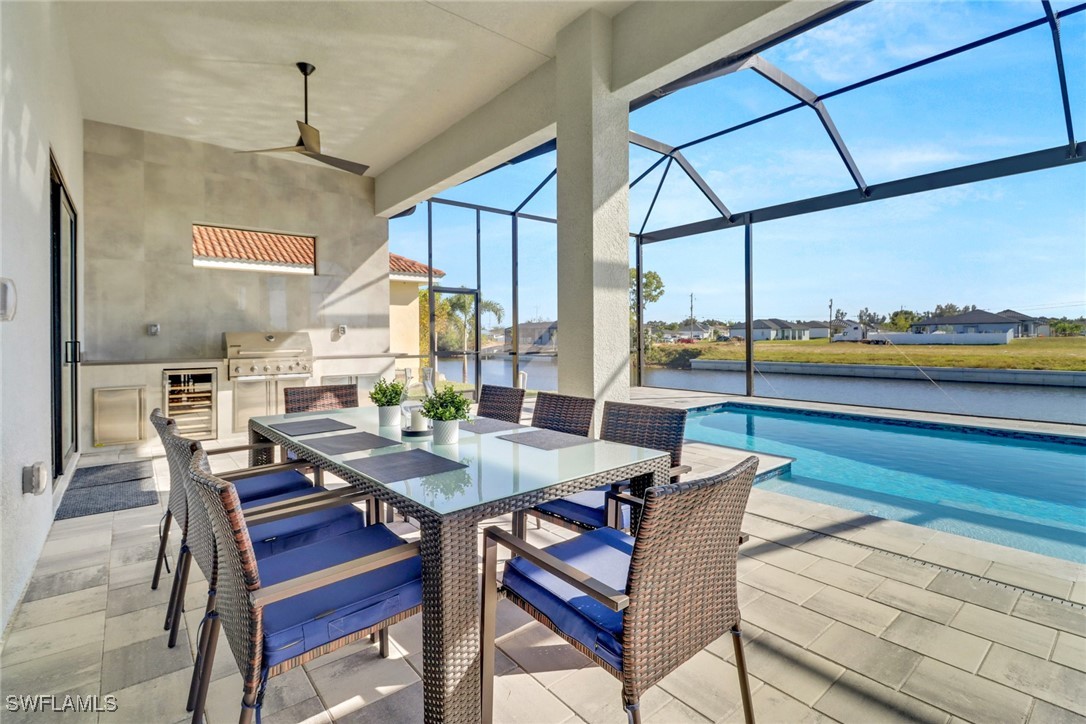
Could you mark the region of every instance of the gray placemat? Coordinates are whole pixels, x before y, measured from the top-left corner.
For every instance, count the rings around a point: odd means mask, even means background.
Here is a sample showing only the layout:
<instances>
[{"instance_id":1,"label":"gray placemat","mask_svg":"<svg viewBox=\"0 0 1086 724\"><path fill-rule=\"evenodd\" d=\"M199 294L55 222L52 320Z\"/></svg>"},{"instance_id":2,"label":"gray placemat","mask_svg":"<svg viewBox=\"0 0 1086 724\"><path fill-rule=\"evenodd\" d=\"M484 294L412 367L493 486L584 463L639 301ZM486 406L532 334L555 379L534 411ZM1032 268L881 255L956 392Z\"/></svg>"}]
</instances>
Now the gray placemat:
<instances>
[{"instance_id":1,"label":"gray placemat","mask_svg":"<svg viewBox=\"0 0 1086 724\"><path fill-rule=\"evenodd\" d=\"M337 455L402 444L398 441L389 439L364 431L318 439L306 442L308 446L325 454Z\"/></svg>"},{"instance_id":2,"label":"gray placemat","mask_svg":"<svg viewBox=\"0 0 1086 724\"><path fill-rule=\"evenodd\" d=\"M423 450L413 449L407 451L345 461L345 465L383 483L389 483L466 468L465 464L432 454Z\"/></svg>"},{"instance_id":3,"label":"gray placemat","mask_svg":"<svg viewBox=\"0 0 1086 724\"><path fill-rule=\"evenodd\" d=\"M567 433L542 429L513 434L497 436L501 439L545 450L556 450L596 442L593 439Z\"/></svg>"},{"instance_id":4,"label":"gray placemat","mask_svg":"<svg viewBox=\"0 0 1086 724\"><path fill-rule=\"evenodd\" d=\"M478 434L484 434L512 430L525 427L524 425L517 423L484 417L477 417L470 422L460 422L460 429L466 431Z\"/></svg>"},{"instance_id":5,"label":"gray placemat","mask_svg":"<svg viewBox=\"0 0 1086 724\"><path fill-rule=\"evenodd\" d=\"M355 429L355 426L328 418L320 418L316 419L277 423L268 426L286 435L297 436L351 429Z\"/></svg>"},{"instance_id":6,"label":"gray placemat","mask_svg":"<svg viewBox=\"0 0 1086 724\"><path fill-rule=\"evenodd\" d=\"M65 494L61 504L55 515L55 521L138 507L157 505L159 501L153 478L139 480L133 480L109 484L101 484L85 488L69 489Z\"/></svg>"},{"instance_id":7,"label":"gray placemat","mask_svg":"<svg viewBox=\"0 0 1086 724\"><path fill-rule=\"evenodd\" d=\"M152 463L148 460L135 461L82 468L75 470L69 490L150 478L154 476Z\"/></svg>"}]
</instances>

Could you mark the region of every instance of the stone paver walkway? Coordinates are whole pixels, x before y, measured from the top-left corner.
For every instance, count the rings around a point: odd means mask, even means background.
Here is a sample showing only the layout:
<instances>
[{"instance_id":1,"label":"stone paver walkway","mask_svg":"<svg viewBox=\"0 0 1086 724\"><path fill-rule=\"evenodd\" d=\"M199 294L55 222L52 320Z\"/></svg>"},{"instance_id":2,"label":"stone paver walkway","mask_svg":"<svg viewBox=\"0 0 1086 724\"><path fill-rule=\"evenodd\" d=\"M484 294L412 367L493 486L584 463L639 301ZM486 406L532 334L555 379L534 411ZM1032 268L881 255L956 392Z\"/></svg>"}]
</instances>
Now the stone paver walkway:
<instances>
[{"instance_id":1,"label":"stone paver walkway","mask_svg":"<svg viewBox=\"0 0 1086 724\"><path fill-rule=\"evenodd\" d=\"M740 551L740 592L756 714L760 722L843 721L1086 722L1086 573L1081 566L755 489L744 526L752 538ZM41 694L115 694L118 710L111 713L23 714L0 710L2 722L170 722L186 720L184 702L191 670L193 639L206 592L195 579L188 596L184 644L168 650L162 626L168 585L149 591L161 508L147 507L55 523L34 575L0 649L0 696ZM270 681L264 722L413 722L421 720L421 618L416 617L392 627L393 654L382 660L369 642L356 643ZM504 601L499 608L499 650L495 717L502 722L623 722L619 684L562 641ZM643 698L645 722L742 721L730 640L726 637L701 652ZM210 724L236 720L241 682L228 648L221 644L207 712ZM691 442L684 453L696 476L732 465L747 453ZM642 401L687 406L710 404L725 397L652 390L636 392ZM561 529L529 526L529 541L543 546L572 535ZM154 459L159 490L169 488L165 459ZM221 469L244 465L244 459L220 460ZM400 523L399 532L414 535L411 525Z\"/></svg>"}]
</instances>

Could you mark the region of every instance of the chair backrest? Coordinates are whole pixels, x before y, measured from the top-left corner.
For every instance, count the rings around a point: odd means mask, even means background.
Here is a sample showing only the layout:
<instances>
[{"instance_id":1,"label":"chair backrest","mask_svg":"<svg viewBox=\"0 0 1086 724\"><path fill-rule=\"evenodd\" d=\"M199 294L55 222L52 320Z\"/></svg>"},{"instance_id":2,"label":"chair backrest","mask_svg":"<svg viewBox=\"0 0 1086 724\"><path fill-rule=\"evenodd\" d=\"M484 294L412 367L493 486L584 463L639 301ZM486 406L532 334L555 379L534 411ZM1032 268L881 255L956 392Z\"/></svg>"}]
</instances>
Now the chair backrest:
<instances>
[{"instance_id":1,"label":"chair backrest","mask_svg":"<svg viewBox=\"0 0 1086 724\"><path fill-rule=\"evenodd\" d=\"M290 387L284 388L284 407L286 413L339 409L359 406L357 385L325 385L308 387Z\"/></svg>"},{"instance_id":2,"label":"chair backrest","mask_svg":"<svg viewBox=\"0 0 1086 724\"><path fill-rule=\"evenodd\" d=\"M518 388L490 385L483 384L481 388L477 414L480 416L519 424L525 390Z\"/></svg>"},{"instance_id":3,"label":"chair backrest","mask_svg":"<svg viewBox=\"0 0 1086 724\"><path fill-rule=\"evenodd\" d=\"M171 473L171 511L175 494L174 487L178 490L186 516L184 525L185 541L198 566L203 573L210 587L214 588L216 583L215 552L208 519L197 497L190 470L194 453L197 449L202 452L202 445L197 441L191 440L178 434L173 424L164 430L162 437Z\"/></svg>"},{"instance_id":4,"label":"chair backrest","mask_svg":"<svg viewBox=\"0 0 1086 724\"><path fill-rule=\"evenodd\" d=\"M687 414L686 409L674 409L644 405L607 401L604 405L600 439L669 452L671 456L672 467L679 465L681 460Z\"/></svg>"},{"instance_id":5,"label":"chair backrest","mask_svg":"<svg viewBox=\"0 0 1086 724\"><path fill-rule=\"evenodd\" d=\"M165 449L167 458L170 476L170 485L168 505L168 509L181 532L183 540L187 534L188 518L187 497L185 493L185 487L188 474L188 460L182 461L172 454L171 448L167 438L176 435L176 424L174 419L164 415L160 408L155 408L150 415L150 421L156 430Z\"/></svg>"},{"instance_id":6,"label":"chair backrest","mask_svg":"<svg viewBox=\"0 0 1086 724\"><path fill-rule=\"evenodd\" d=\"M595 399L544 392L539 392L535 404L531 426L588 437L591 429L595 405Z\"/></svg>"},{"instance_id":7,"label":"chair backrest","mask_svg":"<svg viewBox=\"0 0 1086 724\"><path fill-rule=\"evenodd\" d=\"M759 461L753 455L730 470L697 480L650 487L646 490L644 511L634 544L626 591L631 601L624 613L623 642L623 693L638 699L642 693L740 621L736 583L736 567L741 524Z\"/></svg>"},{"instance_id":8,"label":"chair backrest","mask_svg":"<svg viewBox=\"0 0 1086 724\"><path fill-rule=\"evenodd\" d=\"M263 653L262 612L253 607L249 593L260 588L259 570L238 496L234 485L211 474L206 453L198 448L193 456L190 467L190 477L196 500L209 524L206 545L217 551L216 608L243 679L246 695L255 694L260 685Z\"/></svg>"}]
</instances>

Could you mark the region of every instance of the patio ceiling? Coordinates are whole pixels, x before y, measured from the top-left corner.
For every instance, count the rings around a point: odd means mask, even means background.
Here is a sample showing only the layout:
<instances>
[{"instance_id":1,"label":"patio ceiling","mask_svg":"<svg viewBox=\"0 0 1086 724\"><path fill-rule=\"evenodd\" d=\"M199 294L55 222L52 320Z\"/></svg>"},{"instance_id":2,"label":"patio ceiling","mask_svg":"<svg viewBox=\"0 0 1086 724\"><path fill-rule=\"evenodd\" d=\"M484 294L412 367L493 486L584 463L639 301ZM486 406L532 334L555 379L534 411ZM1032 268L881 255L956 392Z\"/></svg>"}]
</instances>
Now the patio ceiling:
<instances>
[{"instance_id":1,"label":"patio ceiling","mask_svg":"<svg viewBox=\"0 0 1086 724\"><path fill-rule=\"evenodd\" d=\"M557 32L591 7L613 17L629 2L546 2L170 3L65 2L64 13L84 118L240 149L290 145L297 135L294 121L302 117L302 82L293 63L304 59L318 68L310 83L310 122L321 130L324 152L371 165L369 176L379 173L553 57Z\"/></svg>"}]
</instances>

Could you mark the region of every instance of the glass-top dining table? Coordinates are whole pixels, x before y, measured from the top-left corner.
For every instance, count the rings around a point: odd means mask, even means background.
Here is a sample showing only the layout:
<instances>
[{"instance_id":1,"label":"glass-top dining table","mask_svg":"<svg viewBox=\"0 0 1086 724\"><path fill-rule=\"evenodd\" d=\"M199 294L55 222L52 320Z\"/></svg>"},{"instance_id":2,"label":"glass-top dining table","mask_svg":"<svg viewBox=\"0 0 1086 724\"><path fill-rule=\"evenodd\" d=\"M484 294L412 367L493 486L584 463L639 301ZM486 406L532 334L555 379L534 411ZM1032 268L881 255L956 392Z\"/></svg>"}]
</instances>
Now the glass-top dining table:
<instances>
[{"instance_id":1,"label":"glass-top dining table","mask_svg":"<svg viewBox=\"0 0 1086 724\"><path fill-rule=\"evenodd\" d=\"M476 418L478 433L465 424L455 445L435 445L430 438L406 438L398 427L379 427L377 408L351 408L251 418L249 425L250 443L273 442L420 522L423 589L423 678L425 722L477 722L481 717L480 596L478 525L481 521L605 484L636 479L637 486L667 483L670 466L669 453L589 438L568 439L559 433L541 432L534 428ZM251 452L251 465L271 463L274 451L266 447Z\"/></svg>"}]
</instances>

